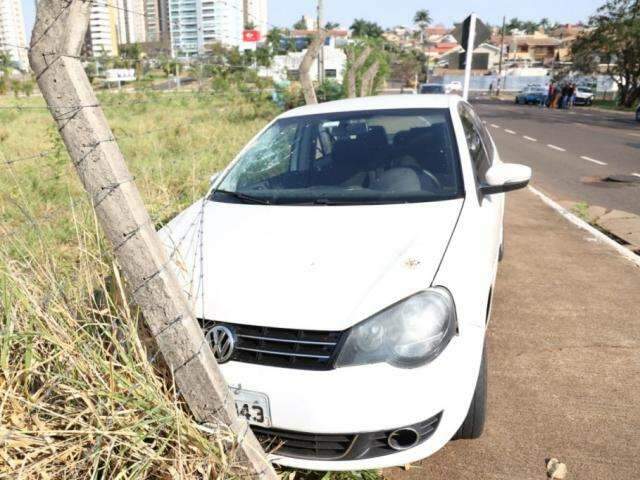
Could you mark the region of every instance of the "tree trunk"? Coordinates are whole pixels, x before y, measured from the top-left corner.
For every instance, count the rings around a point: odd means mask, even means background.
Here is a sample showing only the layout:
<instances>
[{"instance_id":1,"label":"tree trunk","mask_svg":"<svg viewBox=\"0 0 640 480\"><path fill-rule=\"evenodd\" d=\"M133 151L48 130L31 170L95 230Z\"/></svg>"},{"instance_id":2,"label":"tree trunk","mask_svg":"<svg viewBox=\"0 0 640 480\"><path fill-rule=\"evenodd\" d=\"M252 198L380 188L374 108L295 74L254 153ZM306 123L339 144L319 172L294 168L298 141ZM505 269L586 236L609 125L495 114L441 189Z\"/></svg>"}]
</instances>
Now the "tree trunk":
<instances>
[{"instance_id":1,"label":"tree trunk","mask_svg":"<svg viewBox=\"0 0 640 480\"><path fill-rule=\"evenodd\" d=\"M369 96L372 94L374 82L375 78L378 73L380 66L379 61L375 61L365 72L362 77L361 84L361 97Z\"/></svg>"},{"instance_id":2,"label":"tree trunk","mask_svg":"<svg viewBox=\"0 0 640 480\"><path fill-rule=\"evenodd\" d=\"M349 69L347 75L348 88L347 93L348 98L354 98L357 96L356 87L356 80L357 74L360 68L364 65L370 54L372 50L370 46L366 46L359 56L355 57L352 56L352 61Z\"/></svg>"},{"instance_id":3,"label":"tree trunk","mask_svg":"<svg viewBox=\"0 0 640 480\"><path fill-rule=\"evenodd\" d=\"M253 478L274 480L278 479L260 445L244 420L237 417L233 396L222 375L171 266L169 257L155 230L121 152L85 73L79 53L88 26L91 2L80 0L40 0L37 7L37 16L32 36L29 58L39 86L57 126L81 181L93 203L96 215L108 240L111 244L134 302L141 310L145 320L160 349L180 391L197 421L209 423L220 428L229 427L236 439L233 445L227 445L229 454L233 451L246 476Z\"/></svg>"},{"instance_id":4,"label":"tree trunk","mask_svg":"<svg viewBox=\"0 0 640 480\"><path fill-rule=\"evenodd\" d=\"M320 29L308 47L299 68L300 81L302 86L302 89L306 104L318 104L314 87L310 75L311 66L318 55L324 43L326 36L326 32Z\"/></svg>"}]
</instances>

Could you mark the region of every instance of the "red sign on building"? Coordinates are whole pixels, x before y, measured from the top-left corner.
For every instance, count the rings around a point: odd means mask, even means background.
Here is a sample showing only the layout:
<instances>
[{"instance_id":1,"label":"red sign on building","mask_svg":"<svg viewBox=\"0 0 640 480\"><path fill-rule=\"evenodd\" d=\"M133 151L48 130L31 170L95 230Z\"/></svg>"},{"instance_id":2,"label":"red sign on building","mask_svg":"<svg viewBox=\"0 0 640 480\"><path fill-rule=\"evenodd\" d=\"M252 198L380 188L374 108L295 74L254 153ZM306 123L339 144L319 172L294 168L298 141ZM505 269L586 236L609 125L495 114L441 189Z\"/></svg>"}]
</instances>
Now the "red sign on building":
<instances>
[{"instance_id":1,"label":"red sign on building","mask_svg":"<svg viewBox=\"0 0 640 480\"><path fill-rule=\"evenodd\" d=\"M257 42L261 40L261 35L259 31L257 30L244 30L243 33L243 41L246 42Z\"/></svg>"}]
</instances>

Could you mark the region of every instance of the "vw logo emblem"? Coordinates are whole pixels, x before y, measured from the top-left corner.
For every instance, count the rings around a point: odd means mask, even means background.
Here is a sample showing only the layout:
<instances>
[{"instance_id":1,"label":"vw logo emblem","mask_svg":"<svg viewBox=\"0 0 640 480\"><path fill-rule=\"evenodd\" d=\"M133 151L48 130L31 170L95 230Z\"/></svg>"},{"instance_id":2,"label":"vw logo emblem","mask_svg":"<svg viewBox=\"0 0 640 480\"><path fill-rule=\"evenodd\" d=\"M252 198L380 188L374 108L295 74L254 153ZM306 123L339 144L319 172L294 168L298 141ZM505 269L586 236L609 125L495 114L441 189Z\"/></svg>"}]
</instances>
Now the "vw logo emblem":
<instances>
[{"instance_id":1,"label":"vw logo emblem","mask_svg":"<svg viewBox=\"0 0 640 480\"><path fill-rule=\"evenodd\" d=\"M214 356L219 363L224 363L230 360L234 352L235 342L233 332L228 327L221 325L216 325L208 331L207 338L213 351Z\"/></svg>"}]
</instances>

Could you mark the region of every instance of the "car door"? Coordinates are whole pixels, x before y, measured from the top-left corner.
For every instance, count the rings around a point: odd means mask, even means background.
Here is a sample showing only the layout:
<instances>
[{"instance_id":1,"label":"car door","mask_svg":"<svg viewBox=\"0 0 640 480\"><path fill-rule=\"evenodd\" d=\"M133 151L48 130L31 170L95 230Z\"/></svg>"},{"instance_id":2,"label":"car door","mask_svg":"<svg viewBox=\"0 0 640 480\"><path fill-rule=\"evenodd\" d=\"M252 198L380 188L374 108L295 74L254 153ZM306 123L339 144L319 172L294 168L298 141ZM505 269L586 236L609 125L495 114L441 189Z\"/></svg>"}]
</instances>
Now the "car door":
<instances>
[{"instance_id":1,"label":"car door","mask_svg":"<svg viewBox=\"0 0 640 480\"><path fill-rule=\"evenodd\" d=\"M473 167L476 188L478 224L479 228L478 237L483 253L481 261L485 263L484 268L487 273L489 284L494 283L498 259L503 236L503 230L502 226L504 203L504 194L492 194L488 195L480 193L480 186L486 181L485 174L494 162L499 162L492 139L484 126L469 104L460 102L459 111Z\"/></svg>"}]
</instances>

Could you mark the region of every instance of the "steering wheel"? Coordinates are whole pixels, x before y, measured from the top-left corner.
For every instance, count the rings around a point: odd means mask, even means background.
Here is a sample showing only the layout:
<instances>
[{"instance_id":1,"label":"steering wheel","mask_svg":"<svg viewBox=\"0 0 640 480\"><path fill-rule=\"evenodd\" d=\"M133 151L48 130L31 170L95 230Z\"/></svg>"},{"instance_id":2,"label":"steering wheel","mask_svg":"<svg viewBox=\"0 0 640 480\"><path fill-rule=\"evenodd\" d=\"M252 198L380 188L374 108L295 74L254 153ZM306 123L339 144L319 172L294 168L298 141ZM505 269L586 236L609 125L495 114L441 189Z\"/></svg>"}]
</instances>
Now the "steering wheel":
<instances>
[{"instance_id":1,"label":"steering wheel","mask_svg":"<svg viewBox=\"0 0 640 480\"><path fill-rule=\"evenodd\" d=\"M432 183L431 184L435 186L435 189L431 189L435 191L440 191L442 190L442 186L441 184L435 175L431 172L425 169L420 169L421 172L428 181Z\"/></svg>"}]
</instances>

